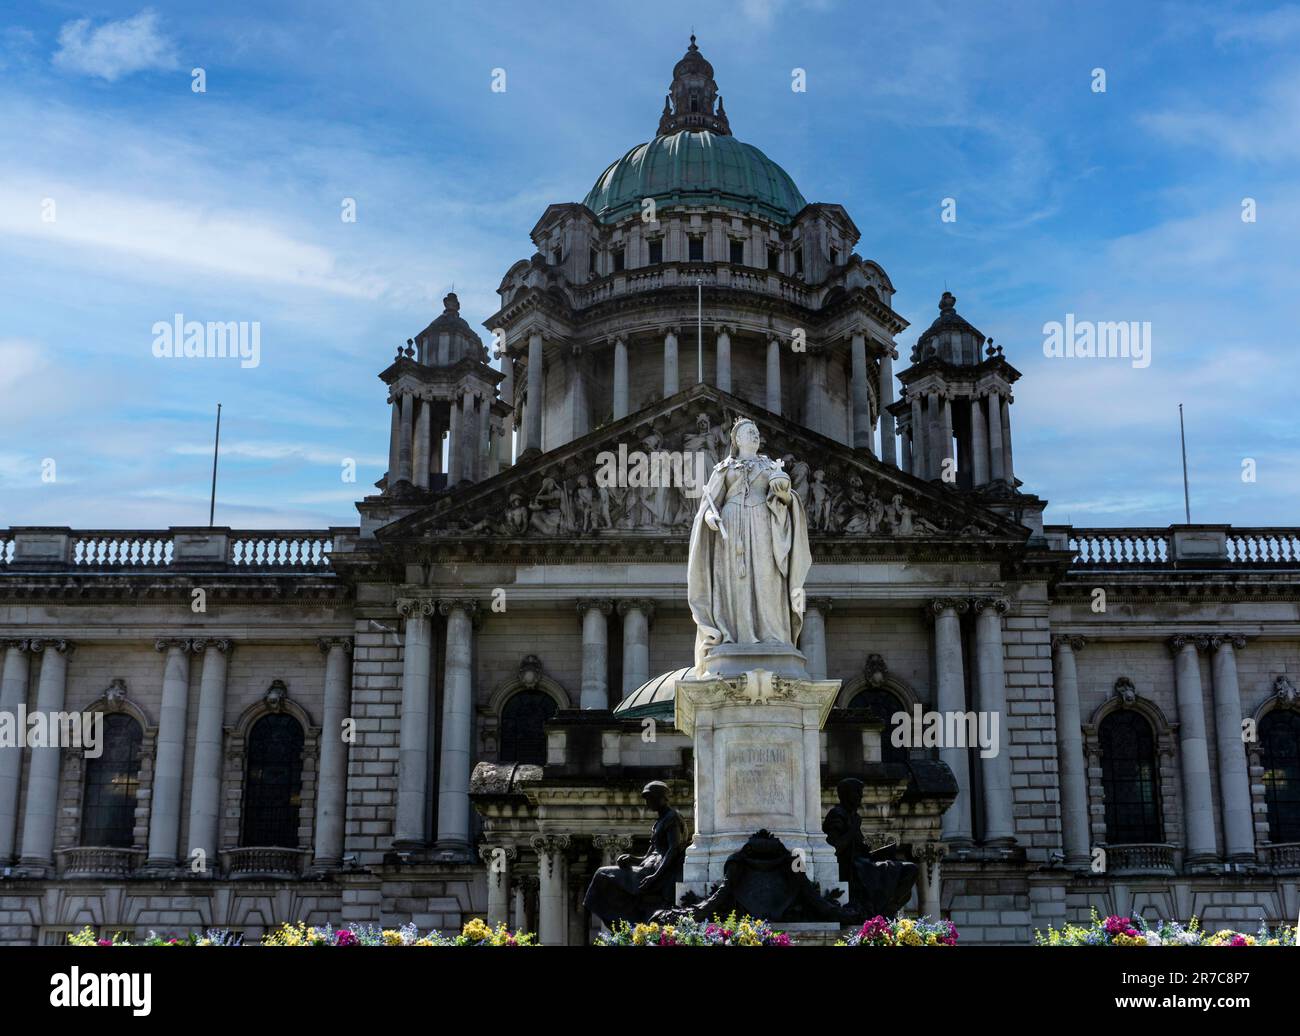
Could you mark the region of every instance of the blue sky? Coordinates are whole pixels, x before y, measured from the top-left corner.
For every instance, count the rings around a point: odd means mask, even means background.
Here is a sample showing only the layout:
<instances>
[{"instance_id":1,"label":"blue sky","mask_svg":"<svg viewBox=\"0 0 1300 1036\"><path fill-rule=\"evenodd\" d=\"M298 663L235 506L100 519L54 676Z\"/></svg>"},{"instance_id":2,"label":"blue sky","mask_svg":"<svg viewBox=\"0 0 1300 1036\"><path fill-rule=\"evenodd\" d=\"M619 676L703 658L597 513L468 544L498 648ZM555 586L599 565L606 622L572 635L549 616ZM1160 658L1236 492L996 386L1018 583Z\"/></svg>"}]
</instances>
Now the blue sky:
<instances>
[{"instance_id":1,"label":"blue sky","mask_svg":"<svg viewBox=\"0 0 1300 1036\"><path fill-rule=\"evenodd\" d=\"M1300 438L1295 412L1300 373L1292 299L1300 277L1300 6L1263 4L738 2L629 4L235 2L218 4L8 4L0 28L0 525L151 528L206 523L214 404L225 406L217 524L274 529L356 523L353 503L385 470L388 416L379 379L397 344L424 327L453 283L472 324L491 314L504 270L532 250L526 234L549 202L580 200L608 162L653 133L673 68L693 27L715 71L735 133L786 167L809 200L843 203L863 233L858 252L883 264L898 290L894 304L913 325L899 340L903 359L948 287L963 315L996 340L1022 373L1013 410L1017 475L1050 503L1047 520L1085 525L1163 525L1183 520L1176 403L1186 404L1194 521L1300 525ZM155 359L151 326L178 313L189 319L261 322L261 365ZM1070 313L1080 320L1152 322L1152 364L1044 357L1042 325ZM806 69L807 92L790 90L792 68ZM340 220L342 199L356 198L357 222ZM942 199L956 199L957 222L940 221ZM490 90L493 68L506 69L505 93ZM206 93L191 91L193 68L205 70ZM1243 198L1255 199L1257 221L1241 220ZM357 482L342 481L344 458L357 462ZM1093 92L1093 68L1105 69L1106 92ZM1242 481L1243 459L1255 460L1256 481Z\"/></svg>"}]
</instances>

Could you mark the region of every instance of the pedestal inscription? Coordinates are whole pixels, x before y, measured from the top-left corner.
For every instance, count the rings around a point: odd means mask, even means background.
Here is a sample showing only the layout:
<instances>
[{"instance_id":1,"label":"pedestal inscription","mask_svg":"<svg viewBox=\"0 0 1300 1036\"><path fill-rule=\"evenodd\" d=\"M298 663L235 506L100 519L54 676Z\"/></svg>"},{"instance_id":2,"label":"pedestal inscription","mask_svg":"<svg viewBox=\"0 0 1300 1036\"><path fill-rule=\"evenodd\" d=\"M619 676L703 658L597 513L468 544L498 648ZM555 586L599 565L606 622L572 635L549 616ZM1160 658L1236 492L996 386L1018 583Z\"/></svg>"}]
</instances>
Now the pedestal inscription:
<instances>
[{"instance_id":1,"label":"pedestal inscription","mask_svg":"<svg viewBox=\"0 0 1300 1036\"><path fill-rule=\"evenodd\" d=\"M790 745L758 742L739 742L729 746L726 754L727 792L727 813L731 815L789 816L794 813L793 793L796 785Z\"/></svg>"}]
</instances>

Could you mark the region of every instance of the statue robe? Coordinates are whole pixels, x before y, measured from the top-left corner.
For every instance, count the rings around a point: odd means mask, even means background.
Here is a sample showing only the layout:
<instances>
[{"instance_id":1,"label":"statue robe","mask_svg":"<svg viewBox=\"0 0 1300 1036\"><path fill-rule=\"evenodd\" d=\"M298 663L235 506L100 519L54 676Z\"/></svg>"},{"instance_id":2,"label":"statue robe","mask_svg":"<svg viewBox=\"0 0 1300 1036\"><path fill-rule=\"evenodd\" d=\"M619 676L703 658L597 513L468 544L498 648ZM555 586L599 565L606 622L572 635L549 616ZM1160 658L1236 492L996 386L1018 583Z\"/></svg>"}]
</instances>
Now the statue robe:
<instances>
[{"instance_id":1,"label":"statue robe","mask_svg":"<svg viewBox=\"0 0 1300 1036\"><path fill-rule=\"evenodd\" d=\"M621 867L616 864L597 869L584 898L584 907L610 927L622 919L631 922L647 921L654 911L674 906L677 882L681 880L686 844L686 825L677 811L669 808L655 820L651 833L649 852L640 861ZM652 887L644 891L639 888L641 881L653 877Z\"/></svg>"},{"instance_id":2,"label":"statue robe","mask_svg":"<svg viewBox=\"0 0 1300 1036\"><path fill-rule=\"evenodd\" d=\"M702 495L692 528L688 564L688 602L697 627L695 663L701 673L706 652L719 643L774 643L796 645L802 625L804 608L802 589L811 563L804 503L792 489L786 503L769 490L772 480L789 480L789 475L764 455L748 459L729 457L716 466ZM720 514L728 538L710 528L704 520L709 500Z\"/></svg>"}]
</instances>

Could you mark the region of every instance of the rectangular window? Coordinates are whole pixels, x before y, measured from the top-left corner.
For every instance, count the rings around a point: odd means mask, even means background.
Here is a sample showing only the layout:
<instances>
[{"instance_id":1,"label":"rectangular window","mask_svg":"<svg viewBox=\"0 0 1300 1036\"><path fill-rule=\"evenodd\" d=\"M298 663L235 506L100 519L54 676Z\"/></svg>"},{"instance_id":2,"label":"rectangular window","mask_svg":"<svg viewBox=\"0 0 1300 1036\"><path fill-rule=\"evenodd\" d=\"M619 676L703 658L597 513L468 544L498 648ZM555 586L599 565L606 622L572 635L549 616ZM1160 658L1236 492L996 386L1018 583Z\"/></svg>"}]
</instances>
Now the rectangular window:
<instances>
[{"instance_id":1,"label":"rectangular window","mask_svg":"<svg viewBox=\"0 0 1300 1036\"><path fill-rule=\"evenodd\" d=\"M662 240L649 240L649 265L661 264L663 261L663 244Z\"/></svg>"},{"instance_id":2,"label":"rectangular window","mask_svg":"<svg viewBox=\"0 0 1300 1036\"><path fill-rule=\"evenodd\" d=\"M804 249L801 247L795 251L795 270L796 276L802 276L804 271Z\"/></svg>"},{"instance_id":3,"label":"rectangular window","mask_svg":"<svg viewBox=\"0 0 1300 1036\"><path fill-rule=\"evenodd\" d=\"M563 260L561 249L557 247L553 251L553 261L554 265L561 265Z\"/></svg>"},{"instance_id":4,"label":"rectangular window","mask_svg":"<svg viewBox=\"0 0 1300 1036\"><path fill-rule=\"evenodd\" d=\"M778 249L770 247L768 249L768 270L774 272L779 272L779 268L780 254Z\"/></svg>"},{"instance_id":5,"label":"rectangular window","mask_svg":"<svg viewBox=\"0 0 1300 1036\"><path fill-rule=\"evenodd\" d=\"M689 238L689 261L694 262L702 262L704 259L704 241L702 237L695 237L693 236Z\"/></svg>"},{"instance_id":6,"label":"rectangular window","mask_svg":"<svg viewBox=\"0 0 1300 1036\"><path fill-rule=\"evenodd\" d=\"M622 272L625 267L625 249L619 248L613 252L613 268L614 272Z\"/></svg>"},{"instance_id":7,"label":"rectangular window","mask_svg":"<svg viewBox=\"0 0 1300 1036\"><path fill-rule=\"evenodd\" d=\"M738 265L744 265L744 241L734 239L730 241L730 263Z\"/></svg>"},{"instance_id":8,"label":"rectangular window","mask_svg":"<svg viewBox=\"0 0 1300 1036\"><path fill-rule=\"evenodd\" d=\"M592 275L596 275L598 272L598 255L595 249L589 249L589 270Z\"/></svg>"}]
</instances>

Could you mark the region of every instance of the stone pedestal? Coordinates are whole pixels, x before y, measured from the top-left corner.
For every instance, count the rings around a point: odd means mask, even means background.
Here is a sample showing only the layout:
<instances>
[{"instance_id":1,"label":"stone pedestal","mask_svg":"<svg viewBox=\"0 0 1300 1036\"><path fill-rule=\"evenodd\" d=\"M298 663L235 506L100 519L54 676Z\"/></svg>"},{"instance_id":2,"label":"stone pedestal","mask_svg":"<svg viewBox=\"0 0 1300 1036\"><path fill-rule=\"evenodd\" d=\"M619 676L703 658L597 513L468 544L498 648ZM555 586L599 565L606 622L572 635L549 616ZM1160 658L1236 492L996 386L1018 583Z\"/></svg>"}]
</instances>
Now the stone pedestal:
<instances>
[{"instance_id":1,"label":"stone pedestal","mask_svg":"<svg viewBox=\"0 0 1300 1036\"><path fill-rule=\"evenodd\" d=\"M680 894L689 890L702 897L723 878L724 863L756 832L765 828L803 861L809 879L825 892L840 885L835 854L821 830L820 731L840 690L840 682L781 675L766 667L734 672L743 665L744 652L765 652L768 662L792 672L802 671L803 659L788 645L780 652L765 651L767 645L724 645L727 650L706 660L706 675L683 678L676 685L676 726L693 739L695 767L695 836L687 850ZM719 667L734 675L716 675Z\"/></svg>"}]
</instances>

